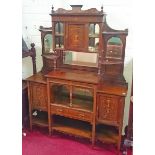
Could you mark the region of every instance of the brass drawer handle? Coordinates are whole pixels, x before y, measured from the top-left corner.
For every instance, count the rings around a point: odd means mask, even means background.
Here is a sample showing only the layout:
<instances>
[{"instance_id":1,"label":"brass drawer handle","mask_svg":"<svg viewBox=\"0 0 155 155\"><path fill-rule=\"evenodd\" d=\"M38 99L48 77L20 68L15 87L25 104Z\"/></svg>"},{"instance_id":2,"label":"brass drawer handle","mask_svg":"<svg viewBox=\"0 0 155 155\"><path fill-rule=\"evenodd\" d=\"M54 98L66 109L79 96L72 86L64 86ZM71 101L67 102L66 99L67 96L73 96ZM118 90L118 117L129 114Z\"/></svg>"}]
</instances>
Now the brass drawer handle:
<instances>
[{"instance_id":1,"label":"brass drawer handle","mask_svg":"<svg viewBox=\"0 0 155 155\"><path fill-rule=\"evenodd\" d=\"M82 114L79 114L80 117L84 117L86 115Z\"/></svg>"},{"instance_id":2,"label":"brass drawer handle","mask_svg":"<svg viewBox=\"0 0 155 155\"><path fill-rule=\"evenodd\" d=\"M105 115L102 117L107 118L107 114L103 114Z\"/></svg>"},{"instance_id":3,"label":"brass drawer handle","mask_svg":"<svg viewBox=\"0 0 155 155\"><path fill-rule=\"evenodd\" d=\"M57 112L62 112L64 110L60 109L57 109Z\"/></svg>"},{"instance_id":4,"label":"brass drawer handle","mask_svg":"<svg viewBox=\"0 0 155 155\"><path fill-rule=\"evenodd\" d=\"M106 112L108 115L110 112L110 110L108 108Z\"/></svg>"},{"instance_id":5,"label":"brass drawer handle","mask_svg":"<svg viewBox=\"0 0 155 155\"><path fill-rule=\"evenodd\" d=\"M107 106L109 109L110 105L110 100L108 98L107 102Z\"/></svg>"}]
</instances>

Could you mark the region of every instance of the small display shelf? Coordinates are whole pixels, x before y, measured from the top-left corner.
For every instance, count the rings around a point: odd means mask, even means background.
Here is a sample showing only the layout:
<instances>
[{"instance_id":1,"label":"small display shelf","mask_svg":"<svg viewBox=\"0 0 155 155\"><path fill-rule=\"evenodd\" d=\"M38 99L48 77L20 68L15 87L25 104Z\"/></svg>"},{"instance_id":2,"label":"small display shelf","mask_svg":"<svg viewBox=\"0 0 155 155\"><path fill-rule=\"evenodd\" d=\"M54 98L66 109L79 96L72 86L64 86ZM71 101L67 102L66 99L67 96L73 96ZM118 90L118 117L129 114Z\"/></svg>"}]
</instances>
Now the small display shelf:
<instances>
[{"instance_id":1,"label":"small display shelf","mask_svg":"<svg viewBox=\"0 0 155 155\"><path fill-rule=\"evenodd\" d=\"M102 141L100 142L112 143L116 144L118 141L118 137L119 139L118 134L119 136L117 128L113 126L103 125L104 124L100 124L96 126L96 136L97 140Z\"/></svg>"},{"instance_id":2,"label":"small display shelf","mask_svg":"<svg viewBox=\"0 0 155 155\"><path fill-rule=\"evenodd\" d=\"M32 124L35 125L46 127L48 127L48 116L47 112L37 110L33 110L32 115Z\"/></svg>"},{"instance_id":3,"label":"small display shelf","mask_svg":"<svg viewBox=\"0 0 155 155\"><path fill-rule=\"evenodd\" d=\"M86 138L89 138L89 140L92 136L92 128L91 124L81 121L80 121L73 119L67 118L60 116L58 116L54 115L53 118L52 130L58 131L64 133L71 135L78 136Z\"/></svg>"}]
</instances>

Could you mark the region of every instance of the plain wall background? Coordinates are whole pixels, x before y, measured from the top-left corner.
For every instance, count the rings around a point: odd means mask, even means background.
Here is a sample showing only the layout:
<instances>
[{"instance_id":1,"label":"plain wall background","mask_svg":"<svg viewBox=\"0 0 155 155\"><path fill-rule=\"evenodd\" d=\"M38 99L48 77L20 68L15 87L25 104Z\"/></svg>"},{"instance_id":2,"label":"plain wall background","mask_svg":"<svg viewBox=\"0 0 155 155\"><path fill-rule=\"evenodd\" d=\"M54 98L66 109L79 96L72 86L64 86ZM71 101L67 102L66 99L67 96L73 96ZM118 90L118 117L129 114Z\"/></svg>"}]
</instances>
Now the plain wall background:
<instances>
[{"instance_id":1,"label":"plain wall background","mask_svg":"<svg viewBox=\"0 0 155 155\"><path fill-rule=\"evenodd\" d=\"M41 38L39 28L39 26L51 27L51 17L49 14L51 11L52 4L54 7L54 11L58 8L60 8L71 9L70 5L73 4L79 4L83 5L82 9L96 8L101 11L101 7L103 4L103 11L107 13L107 17L106 17L108 25L114 29L123 30L127 28L128 28L129 32L128 37L127 35L126 50L125 59L124 74L125 78L128 83L128 93L126 99L124 115L123 127L125 127L128 123L128 117L130 98L131 87L132 77L132 43L132 16L131 11L132 5L130 0L103 0L94 1L84 0L67 0L69 1L59 0L54 1L48 0L23 0L22 7L22 34L24 39L29 47L30 47L30 43L34 42L36 46L36 57L37 71L40 71L42 66L41 49ZM22 78L24 79L32 75L32 63L31 58L27 57L27 58L22 59ZM121 132L124 133L124 131Z\"/></svg>"}]
</instances>

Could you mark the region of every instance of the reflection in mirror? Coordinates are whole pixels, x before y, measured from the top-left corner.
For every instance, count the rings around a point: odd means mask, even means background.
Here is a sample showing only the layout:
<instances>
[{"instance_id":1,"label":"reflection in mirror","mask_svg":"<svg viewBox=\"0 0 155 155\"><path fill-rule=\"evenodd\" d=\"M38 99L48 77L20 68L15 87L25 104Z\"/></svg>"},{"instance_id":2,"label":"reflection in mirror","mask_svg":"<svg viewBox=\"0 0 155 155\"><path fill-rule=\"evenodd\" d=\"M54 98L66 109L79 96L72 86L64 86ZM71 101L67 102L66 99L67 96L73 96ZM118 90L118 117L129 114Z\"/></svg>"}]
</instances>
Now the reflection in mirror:
<instances>
[{"instance_id":1,"label":"reflection in mirror","mask_svg":"<svg viewBox=\"0 0 155 155\"><path fill-rule=\"evenodd\" d=\"M53 48L52 43L52 34L46 34L44 38L44 48L45 48L44 52L47 53L51 53L53 51L52 46Z\"/></svg>"},{"instance_id":2,"label":"reflection in mirror","mask_svg":"<svg viewBox=\"0 0 155 155\"><path fill-rule=\"evenodd\" d=\"M61 36L56 36L55 39L55 47L58 48L64 48L64 38Z\"/></svg>"},{"instance_id":3,"label":"reflection in mirror","mask_svg":"<svg viewBox=\"0 0 155 155\"><path fill-rule=\"evenodd\" d=\"M64 58L63 63L66 64L72 65L85 66L92 67L96 67L98 66L97 59L97 53L86 53L82 52L70 51L65 51L64 54L65 55Z\"/></svg>"},{"instance_id":4,"label":"reflection in mirror","mask_svg":"<svg viewBox=\"0 0 155 155\"><path fill-rule=\"evenodd\" d=\"M78 87L76 86L77 87L73 87L72 91L73 93L72 98L73 96L72 102L72 106L76 108L77 108L81 109L80 108L91 111L93 110L93 91L91 89ZM84 103L86 104L83 104Z\"/></svg>"},{"instance_id":5,"label":"reflection in mirror","mask_svg":"<svg viewBox=\"0 0 155 155\"><path fill-rule=\"evenodd\" d=\"M99 43L99 38L89 38L89 43L88 50L92 52L97 52L98 51Z\"/></svg>"},{"instance_id":6,"label":"reflection in mirror","mask_svg":"<svg viewBox=\"0 0 155 155\"><path fill-rule=\"evenodd\" d=\"M58 34L63 34L63 23L59 22L57 24L56 22L55 29L55 33Z\"/></svg>"},{"instance_id":7,"label":"reflection in mirror","mask_svg":"<svg viewBox=\"0 0 155 155\"><path fill-rule=\"evenodd\" d=\"M99 25L97 24L90 24L89 27L89 35L92 36L90 35L95 36L95 34L98 35L99 33Z\"/></svg>"},{"instance_id":8,"label":"reflection in mirror","mask_svg":"<svg viewBox=\"0 0 155 155\"><path fill-rule=\"evenodd\" d=\"M89 43L88 50L88 51L93 52L97 52L99 44L99 24L92 23L94 24L90 24L89 27L89 41L88 45Z\"/></svg>"},{"instance_id":9,"label":"reflection in mirror","mask_svg":"<svg viewBox=\"0 0 155 155\"><path fill-rule=\"evenodd\" d=\"M99 25L97 23L95 26L95 34L99 34Z\"/></svg>"},{"instance_id":10,"label":"reflection in mirror","mask_svg":"<svg viewBox=\"0 0 155 155\"><path fill-rule=\"evenodd\" d=\"M90 24L89 27L89 34L94 34L95 32L95 25L94 24Z\"/></svg>"},{"instance_id":11,"label":"reflection in mirror","mask_svg":"<svg viewBox=\"0 0 155 155\"><path fill-rule=\"evenodd\" d=\"M120 38L116 37L112 37L108 40L107 45L107 47L106 58L110 58L121 59L122 55L122 50L123 44Z\"/></svg>"},{"instance_id":12,"label":"reflection in mirror","mask_svg":"<svg viewBox=\"0 0 155 155\"><path fill-rule=\"evenodd\" d=\"M70 101L70 97L69 88L65 85L53 83L51 83L51 88L50 86L51 92L51 96L50 94L51 98L50 96L51 103L64 104L68 104Z\"/></svg>"}]
</instances>

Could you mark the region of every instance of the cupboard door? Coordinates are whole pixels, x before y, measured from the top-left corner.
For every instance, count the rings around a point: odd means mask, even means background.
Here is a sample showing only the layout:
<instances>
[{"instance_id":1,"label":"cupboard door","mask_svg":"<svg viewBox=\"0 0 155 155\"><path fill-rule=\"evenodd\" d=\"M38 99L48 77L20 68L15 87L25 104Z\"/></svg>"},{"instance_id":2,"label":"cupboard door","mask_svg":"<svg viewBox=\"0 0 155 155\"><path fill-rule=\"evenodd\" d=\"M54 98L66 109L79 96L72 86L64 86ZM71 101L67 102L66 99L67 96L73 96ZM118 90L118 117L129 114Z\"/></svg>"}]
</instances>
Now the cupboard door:
<instances>
[{"instance_id":1,"label":"cupboard door","mask_svg":"<svg viewBox=\"0 0 155 155\"><path fill-rule=\"evenodd\" d=\"M123 116L121 116L123 111L122 112L123 107L121 106L123 106L122 102L123 104L121 97L117 96L104 94L100 94L99 96L98 94L97 109L97 120L103 122L112 124L117 125L120 121Z\"/></svg>"},{"instance_id":2,"label":"cupboard door","mask_svg":"<svg viewBox=\"0 0 155 155\"><path fill-rule=\"evenodd\" d=\"M30 83L30 89L31 103L32 109L35 109L47 111L48 106L47 99L47 93L46 84L36 83L32 82L34 83Z\"/></svg>"}]
</instances>

